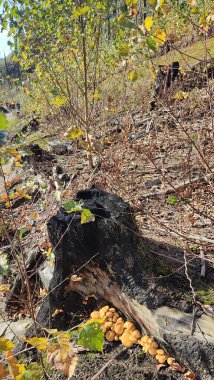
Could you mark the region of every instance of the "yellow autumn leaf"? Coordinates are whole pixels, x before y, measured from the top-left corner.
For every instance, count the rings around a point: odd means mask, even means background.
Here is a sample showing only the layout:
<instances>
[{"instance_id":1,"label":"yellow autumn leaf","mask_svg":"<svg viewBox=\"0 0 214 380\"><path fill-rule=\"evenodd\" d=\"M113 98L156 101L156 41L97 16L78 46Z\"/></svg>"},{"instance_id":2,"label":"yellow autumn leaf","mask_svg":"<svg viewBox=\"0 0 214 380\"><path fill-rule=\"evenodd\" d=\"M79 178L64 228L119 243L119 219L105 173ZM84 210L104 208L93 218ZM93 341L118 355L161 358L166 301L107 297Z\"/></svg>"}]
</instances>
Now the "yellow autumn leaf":
<instances>
[{"instance_id":1,"label":"yellow autumn leaf","mask_svg":"<svg viewBox=\"0 0 214 380\"><path fill-rule=\"evenodd\" d=\"M56 107L60 107L66 103L66 99L65 97L57 96L55 98L51 103L51 105L58 106Z\"/></svg>"},{"instance_id":2,"label":"yellow autumn leaf","mask_svg":"<svg viewBox=\"0 0 214 380\"><path fill-rule=\"evenodd\" d=\"M15 63L19 62L19 61L18 57L14 55L12 58L12 61Z\"/></svg>"},{"instance_id":3,"label":"yellow autumn leaf","mask_svg":"<svg viewBox=\"0 0 214 380\"><path fill-rule=\"evenodd\" d=\"M0 292L6 292L10 291L10 287L6 284L2 284L1 286L0 284ZM0 339L1 341L1 337ZM1 352L1 348L0 349ZM1 347L1 344L0 346Z\"/></svg>"},{"instance_id":4,"label":"yellow autumn leaf","mask_svg":"<svg viewBox=\"0 0 214 380\"><path fill-rule=\"evenodd\" d=\"M51 255L52 251L52 247L50 247L46 253L46 257L49 257Z\"/></svg>"},{"instance_id":5,"label":"yellow autumn leaf","mask_svg":"<svg viewBox=\"0 0 214 380\"><path fill-rule=\"evenodd\" d=\"M132 70L129 74L129 78L132 82L133 81L137 80L138 76L136 70Z\"/></svg>"},{"instance_id":6,"label":"yellow autumn leaf","mask_svg":"<svg viewBox=\"0 0 214 380\"><path fill-rule=\"evenodd\" d=\"M0 352L3 352L12 350L14 348L14 344L11 342L12 341L6 338L0 338Z\"/></svg>"},{"instance_id":7,"label":"yellow autumn leaf","mask_svg":"<svg viewBox=\"0 0 214 380\"><path fill-rule=\"evenodd\" d=\"M38 213L35 211L33 211L29 214L29 218L32 220L36 220L38 217Z\"/></svg>"},{"instance_id":8,"label":"yellow autumn leaf","mask_svg":"<svg viewBox=\"0 0 214 380\"><path fill-rule=\"evenodd\" d=\"M163 30L159 29L157 29L154 35L156 43L161 46L164 45L164 44L166 40L166 34Z\"/></svg>"},{"instance_id":9,"label":"yellow autumn leaf","mask_svg":"<svg viewBox=\"0 0 214 380\"><path fill-rule=\"evenodd\" d=\"M13 357L13 355L12 351L7 351L6 356L6 361L7 359L9 373L12 378L13 379L17 380L21 377L18 377L23 374L25 372L25 368L24 364L19 364L19 363L15 357Z\"/></svg>"},{"instance_id":10,"label":"yellow autumn leaf","mask_svg":"<svg viewBox=\"0 0 214 380\"><path fill-rule=\"evenodd\" d=\"M156 7L157 3L157 0L149 0L149 4L153 7Z\"/></svg>"},{"instance_id":11,"label":"yellow autumn leaf","mask_svg":"<svg viewBox=\"0 0 214 380\"><path fill-rule=\"evenodd\" d=\"M70 129L67 133L67 137L73 139L79 138L79 137L83 135L83 131L79 128L78 127L74 127Z\"/></svg>"},{"instance_id":12,"label":"yellow autumn leaf","mask_svg":"<svg viewBox=\"0 0 214 380\"><path fill-rule=\"evenodd\" d=\"M162 7L162 6L165 1L166 0L158 0L157 3L157 7Z\"/></svg>"},{"instance_id":13,"label":"yellow autumn leaf","mask_svg":"<svg viewBox=\"0 0 214 380\"><path fill-rule=\"evenodd\" d=\"M49 342L47 338L43 337L35 337L25 340L31 345L38 349L40 351L45 351L47 348L49 344Z\"/></svg>"},{"instance_id":14,"label":"yellow autumn leaf","mask_svg":"<svg viewBox=\"0 0 214 380\"><path fill-rule=\"evenodd\" d=\"M4 172L4 173L8 175L9 174L11 173L11 167L9 167L5 169Z\"/></svg>"},{"instance_id":15,"label":"yellow autumn leaf","mask_svg":"<svg viewBox=\"0 0 214 380\"><path fill-rule=\"evenodd\" d=\"M25 95L29 95L30 93L30 91L28 87L23 87L23 91L27 94Z\"/></svg>"},{"instance_id":16,"label":"yellow autumn leaf","mask_svg":"<svg viewBox=\"0 0 214 380\"><path fill-rule=\"evenodd\" d=\"M93 96L94 100L99 101L101 96L100 95L98 92L94 93Z\"/></svg>"},{"instance_id":17,"label":"yellow autumn leaf","mask_svg":"<svg viewBox=\"0 0 214 380\"><path fill-rule=\"evenodd\" d=\"M25 61L27 58L27 54L24 50L22 53L22 57Z\"/></svg>"},{"instance_id":18,"label":"yellow autumn leaf","mask_svg":"<svg viewBox=\"0 0 214 380\"><path fill-rule=\"evenodd\" d=\"M15 161L14 164L15 168L16 167L22 168L23 166L19 161Z\"/></svg>"},{"instance_id":19,"label":"yellow autumn leaf","mask_svg":"<svg viewBox=\"0 0 214 380\"><path fill-rule=\"evenodd\" d=\"M15 149L8 149L8 153L15 158L20 161L22 157L21 156L19 152Z\"/></svg>"},{"instance_id":20,"label":"yellow autumn leaf","mask_svg":"<svg viewBox=\"0 0 214 380\"><path fill-rule=\"evenodd\" d=\"M138 0L125 0L125 4L129 7L132 7L138 3Z\"/></svg>"},{"instance_id":21,"label":"yellow autumn leaf","mask_svg":"<svg viewBox=\"0 0 214 380\"><path fill-rule=\"evenodd\" d=\"M187 99L189 97L189 93L181 91L177 92L173 97L173 99L178 100Z\"/></svg>"},{"instance_id":22,"label":"yellow autumn leaf","mask_svg":"<svg viewBox=\"0 0 214 380\"><path fill-rule=\"evenodd\" d=\"M145 27L147 31L150 31L152 24L153 26L153 21L152 17L148 16L147 16L145 20Z\"/></svg>"}]
</instances>

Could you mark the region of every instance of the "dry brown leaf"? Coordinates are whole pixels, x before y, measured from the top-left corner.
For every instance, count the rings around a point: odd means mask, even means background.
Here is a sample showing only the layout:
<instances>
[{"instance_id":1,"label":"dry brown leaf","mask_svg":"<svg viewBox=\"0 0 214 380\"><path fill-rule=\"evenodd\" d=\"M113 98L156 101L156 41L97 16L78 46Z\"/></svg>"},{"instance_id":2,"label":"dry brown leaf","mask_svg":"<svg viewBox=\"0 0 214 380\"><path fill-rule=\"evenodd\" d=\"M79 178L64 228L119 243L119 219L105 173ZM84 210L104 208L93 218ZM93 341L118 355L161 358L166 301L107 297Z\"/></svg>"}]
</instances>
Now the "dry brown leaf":
<instances>
[{"instance_id":1,"label":"dry brown leaf","mask_svg":"<svg viewBox=\"0 0 214 380\"><path fill-rule=\"evenodd\" d=\"M179 363L175 362L170 366L170 370L171 369L174 371L183 372L181 373L185 372L186 368L181 366Z\"/></svg>"},{"instance_id":2,"label":"dry brown leaf","mask_svg":"<svg viewBox=\"0 0 214 380\"><path fill-rule=\"evenodd\" d=\"M69 341L69 336L66 334L64 334L58 338L58 343L53 344L48 350L47 360L53 367L61 371L67 376L68 376L68 380L70 380L72 377L74 373L77 364L78 358L76 354L74 353L72 345Z\"/></svg>"},{"instance_id":3,"label":"dry brown leaf","mask_svg":"<svg viewBox=\"0 0 214 380\"><path fill-rule=\"evenodd\" d=\"M183 375L188 379L195 380L196 378L196 376L193 372L189 371Z\"/></svg>"}]
</instances>

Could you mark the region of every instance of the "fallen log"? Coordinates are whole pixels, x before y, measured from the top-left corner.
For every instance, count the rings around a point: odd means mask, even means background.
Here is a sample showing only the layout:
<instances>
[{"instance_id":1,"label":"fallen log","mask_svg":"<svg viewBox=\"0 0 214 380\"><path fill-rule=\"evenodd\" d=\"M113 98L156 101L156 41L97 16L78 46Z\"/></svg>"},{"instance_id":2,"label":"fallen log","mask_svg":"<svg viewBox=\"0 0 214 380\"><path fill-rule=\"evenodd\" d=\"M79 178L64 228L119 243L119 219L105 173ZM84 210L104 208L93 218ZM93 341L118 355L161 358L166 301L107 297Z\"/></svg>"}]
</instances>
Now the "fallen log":
<instances>
[{"instance_id":1,"label":"fallen log","mask_svg":"<svg viewBox=\"0 0 214 380\"><path fill-rule=\"evenodd\" d=\"M83 305L83 300L92 296L96 298L99 305L106 303L113 305L128 318L137 323L143 332L155 337L170 355L197 374L199 380L211 380L214 376L214 314L206 315L203 308L194 299L190 285L185 273L185 263L182 250L174 246L168 245L141 237L134 220L131 207L119 197L96 189L91 189L77 193L77 200L83 199L85 208L90 210L95 216L95 222L80 224L80 213L69 214L62 208L48 221L48 233L55 252L55 268L49 291L49 296L45 305L41 310L38 317L38 322L53 327L55 321L50 317L56 309L61 309L66 313L73 312ZM199 278L200 256L191 261L195 264L188 269L196 294L198 289L207 289L212 295L214 290L212 282L214 270L207 271L206 284ZM78 281L71 276L78 273Z\"/></svg>"}]
</instances>

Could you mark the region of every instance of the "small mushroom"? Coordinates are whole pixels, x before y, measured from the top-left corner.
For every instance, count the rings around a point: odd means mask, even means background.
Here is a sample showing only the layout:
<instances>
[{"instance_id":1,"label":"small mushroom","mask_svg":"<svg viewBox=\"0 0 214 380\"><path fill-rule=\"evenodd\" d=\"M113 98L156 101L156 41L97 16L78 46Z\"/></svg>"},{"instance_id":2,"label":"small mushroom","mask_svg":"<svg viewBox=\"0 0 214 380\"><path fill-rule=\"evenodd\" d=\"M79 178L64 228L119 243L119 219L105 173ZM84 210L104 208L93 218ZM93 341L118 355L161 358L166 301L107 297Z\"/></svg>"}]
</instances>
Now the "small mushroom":
<instances>
[{"instance_id":1,"label":"small mushroom","mask_svg":"<svg viewBox=\"0 0 214 380\"><path fill-rule=\"evenodd\" d=\"M148 341L149 337L146 335L142 337L140 341L140 343L142 346L146 343L148 343Z\"/></svg>"},{"instance_id":2,"label":"small mushroom","mask_svg":"<svg viewBox=\"0 0 214 380\"><path fill-rule=\"evenodd\" d=\"M113 313L117 312L116 311L115 308L109 308L109 311Z\"/></svg>"},{"instance_id":3,"label":"small mushroom","mask_svg":"<svg viewBox=\"0 0 214 380\"><path fill-rule=\"evenodd\" d=\"M100 314L99 311L93 311L90 315L91 319L99 319L100 318Z\"/></svg>"},{"instance_id":4,"label":"small mushroom","mask_svg":"<svg viewBox=\"0 0 214 380\"><path fill-rule=\"evenodd\" d=\"M112 322L108 321L104 323L104 327L107 329L110 329L112 326Z\"/></svg>"},{"instance_id":5,"label":"small mushroom","mask_svg":"<svg viewBox=\"0 0 214 380\"><path fill-rule=\"evenodd\" d=\"M150 344L153 342L153 338L149 338L147 342Z\"/></svg>"},{"instance_id":6,"label":"small mushroom","mask_svg":"<svg viewBox=\"0 0 214 380\"><path fill-rule=\"evenodd\" d=\"M104 307L100 309L99 314L100 312L100 316L101 318L105 317L105 316L109 309L109 306L107 305L105 306Z\"/></svg>"},{"instance_id":7,"label":"small mushroom","mask_svg":"<svg viewBox=\"0 0 214 380\"><path fill-rule=\"evenodd\" d=\"M150 344L146 343L145 344L143 347L143 351L146 353L150 352L149 351L149 345Z\"/></svg>"},{"instance_id":8,"label":"small mushroom","mask_svg":"<svg viewBox=\"0 0 214 380\"><path fill-rule=\"evenodd\" d=\"M127 334L123 334L120 339L122 343L125 347L131 347L133 346L133 342L131 340L130 342L129 335Z\"/></svg>"},{"instance_id":9,"label":"small mushroom","mask_svg":"<svg viewBox=\"0 0 214 380\"><path fill-rule=\"evenodd\" d=\"M158 349L158 345L156 341L154 341L149 345L152 347Z\"/></svg>"},{"instance_id":10,"label":"small mushroom","mask_svg":"<svg viewBox=\"0 0 214 380\"><path fill-rule=\"evenodd\" d=\"M157 355L157 349L153 347L150 346L148 351L150 355L155 356Z\"/></svg>"},{"instance_id":11,"label":"small mushroom","mask_svg":"<svg viewBox=\"0 0 214 380\"><path fill-rule=\"evenodd\" d=\"M116 323L118 319L117 315L115 314L117 313L115 313L112 318L113 322L115 322Z\"/></svg>"},{"instance_id":12,"label":"small mushroom","mask_svg":"<svg viewBox=\"0 0 214 380\"><path fill-rule=\"evenodd\" d=\"M110 330L110 331L107 332L105 336L107 341L111 342L112 341L115 339L115 333L114 332Z\"/></svg>"},{"instance_id":13,"label":"small mushroom","mask_svg":"<svg viewBox=\"0 0 214 380\"><path fill-rule=\"evenodd\" d=\"M121 335L123 334L124 330L124 324L122 323L116 323L114 329L116 334Z\"/></svg>"},{"instance_id":14,"label":"small mushroom","mask_svg":"<svg viewBox=\"0 0 214 380\"><path fill-rule=\"evenodd\" d=\"M165 363L166 359L167 361L167 356L165 355L158 355L157 353L156 357L157 361L161 364Z\"/></svg>"},{"instance_id":15,"label":"small mushroom","mask_svg":"<svg viewBox=\"0 0 214 380\"><path fill-rule=\"evenodd\" d=\"M167 362L170 366L174 363L175 359L171 357L170 356L167 360Z\"/></svg>"},{"instance_id":16,"label":"small mushroom","mask_svg":"<svg viewBox=\"0 0 214 380\"><path fill-rule=\"evenodd\" d=\"M162 349L158 349L157 352L158 355L165 355L165 351Z\"/></svg>"},{"instance_id":17,"label":"small mushroom","mask_svg":"<svg viewBox=\"0 0 214 380\"><path fill-rule=\"evenodd\" d=\"M141 337L141 333L137 330L133 330L131 333L131 335L138 339Z\"/></svg>"},{"instance_id":18,"label":"small mushroom","mask_svg":"<svg viewBox=\"0 0 214 380\"><path fill-rule=\"evenodd\" d=\"M132 322L128 321L127 320L124 324L124 329L128 330L126 331L131 331L135 330L135 326Z\"/></svg>"},{"instance_id":19,"label":"small mushroom","mask_svg":"<svg viewBox=\"0 0 214 380\"><path fill-rule=\"evenodd\" d=\"M109 318L113 317L113 312L109 311L106 313L106 317Z\"/></svg>"}]
</instances>

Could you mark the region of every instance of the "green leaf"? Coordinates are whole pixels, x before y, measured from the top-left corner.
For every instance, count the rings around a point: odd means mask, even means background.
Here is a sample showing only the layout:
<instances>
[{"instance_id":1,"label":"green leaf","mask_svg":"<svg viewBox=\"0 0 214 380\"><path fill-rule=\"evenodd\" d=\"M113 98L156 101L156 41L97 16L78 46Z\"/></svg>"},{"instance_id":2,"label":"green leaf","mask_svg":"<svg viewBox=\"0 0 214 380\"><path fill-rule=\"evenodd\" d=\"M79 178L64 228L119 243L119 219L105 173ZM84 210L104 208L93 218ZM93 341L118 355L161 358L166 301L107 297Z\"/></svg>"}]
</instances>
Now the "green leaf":
<instances>
[{"instance_id":1,"label":"green leaf","mask_svg":"<svg viewBox=\"0 0 214 380\"><path fill-rule=\"evenodd\" d=\"M101 323L89 320L84 325L79 331L80 331L79 335L78 344L83 346L83 347L88 349L92 351L98 351L102 352L103 351L104 339L104 334L101 327Z\"/></svg>"},{"instance_id":2,"label":"green leaf","mask_svg":"<svg viewBox=\"0 0 214 380\"><path fill-rule=\"evenodd\" d=\"M78 138L83 135L83 131L80 128L74 127L72 128L68 131L67 136L69 138L74 139Z\"/></svg>"},{"instance_id":3,"label":"green leaf","mask_svg":"<svg viewBox=\"0 0 214 380\"><path fill-rule=\"evenodd\" d=\"M129 52L129 48L128 44L124 42L125 43L122 43L118 49L118 54L121 55L127 55Z\"/></svg>"},{"instance_id":4,"label":"green leaf","mask_svg":"<svg viewBox=\"0 0 214 380\"><path fill-rule=\"evenodd\" d=\"M81 212L82 210L82 205L81 201L80 203L73 201L75 200L71 200L67 202L64 206L65 209L67 213L78 212L78 211Z\"/></svg>"},{"instance_id":5,"label":"green leaf","mask_svg":"<svg viewBox=\"0 0 214 380\"><path fill-rule=\"evenodd\" d=\"M89 209L83 209L81 213L81 224L90 223L88 222L93 222L95 221L95 217L91 212Z\"/></svg>"},{"instance_id":6,"label":"green leaf","mask_svg":"<svg viewBox=\"0 0 214 380\"><path fill-rule=\"evenodd\" d=\"M42 368L38 363L34 362L30 364L29 365L25 371L19 376L19 380L41 380L43 377L43 372Z\"/></svg>"},{"instance_id":7,"label":"green leaf","mask_svg":"<svg viewBox=\"0 0 214 380\"><path fill-rule=\"evenodd\" d=\"M90 7L88 6L83 6L85 7L80 7L76 8L76 9L71 17L71 19L75 19L79 17L80 16L87 14L90 10Z\"/></svg>"},{"instance_id":8,"label":"green leaf","mask_svg":"<svg viewBox=\"0 0 214 380\"><path fill-rule=\"evenodd\" d=\"M149 36L147 40L148 46L149 48L155 52L156 52L157 48L157 45L155 40L153 36Z\"/></svg>"},{"instance_id":9,"label":"green leaf","mask_svg":"<svg viewBox=\"0 0 214 380\"><path fill-rule=\"evenodd\" d=\"M8 128L8 122L7 118L3 112L0 112L0 130L7 130Z\"/></svg>"},{"instance_id":10,"label":"green leaf","mask_svg":"<svg viewBox=\"0 0 214 380\"><path fill-rule=\"evenodd\" d=\"M131 20L127 18L122 18L119 20L119 24L126 28L135 29L137 29L137 25Z\"/></svg>"},{"instance_id":11,"label":"green leaf","mask_svg":"<svg viewBox=\"0 0 214 380\"><path fill-rule=\"evenodd\" d=\"M172 206L176 205L178 203L179 199L177 196L171 195L170 195L167 200L168 204Z\"/></svg>"},{"instance_id":12,"label":"green leaf","mask_svg":"<svg viewBox=\"0 0 214 380\"><path fill-rule=\"evenodd\" d=\"M22 228L19 233L19 239L21 240L26 236L29 231L27 228Z\"/></svg>"}]
</instances>

